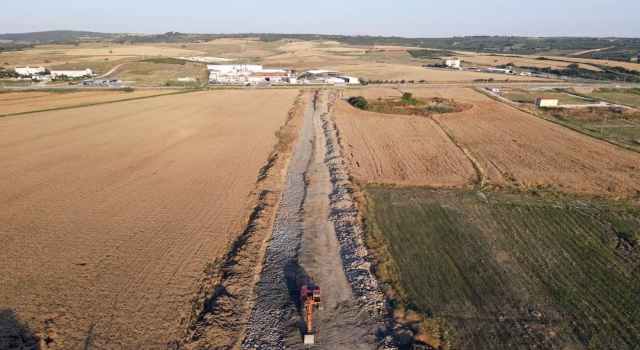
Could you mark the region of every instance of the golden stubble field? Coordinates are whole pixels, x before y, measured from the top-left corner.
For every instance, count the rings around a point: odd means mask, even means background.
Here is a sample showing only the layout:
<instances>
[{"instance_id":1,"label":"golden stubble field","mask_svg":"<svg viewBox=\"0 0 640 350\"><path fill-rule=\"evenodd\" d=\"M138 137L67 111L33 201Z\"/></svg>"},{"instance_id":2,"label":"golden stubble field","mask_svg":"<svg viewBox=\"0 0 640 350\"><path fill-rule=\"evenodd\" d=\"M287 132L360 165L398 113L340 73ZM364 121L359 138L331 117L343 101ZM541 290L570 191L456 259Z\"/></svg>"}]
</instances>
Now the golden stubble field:
<instances>
[{"instance_id":1,"label":"golden stubble field","mask_svg":"<svg viewBox=\"0 0 640 350\"><path fill-rule=\"evenodd\" d=\"M175 91L167 90L150 90L142 91L138 90L131 93L120 91L71 91L63 93L41 92L22 92L4 93L0 94L0 116L5 115L22 113L52 109L86 105L101 103L110 102L175 93Z\"/></svg>"},{"instance_id":2,"label":"golden stubble field","mask_svg":"<svg viewBox=\"0 0 640 350\"><path fill-rule=\"evenodd\" d=\"M377 183L393 183L407 185L452 186L466 184L477 178L472 164L461 150L449 139L444 131L430 118L400 115L390 115L358 110L343 100L337 100L334 105L334 112L338 128L352 173L358 178ZM365 90L344 91L346 95L363 95L369 99L373 99L387 95L394 95L394 89L369 89Z\"/></svg>"},{"instance_id":3,"label":"golden stubble field","mask_svg":"<svg viewBox=\"0 0 640 350\"><path fill-rule=\"evenodd\" d=\"M457 113L434 115L432 119L415 116L384 115L357 110L343 101L336 101L335 118L347 148L351 170L356 176L366 181L418 185L452 185L470 177L470 169L461 159L462 154L484 174L486 169L485 184L508 186L524 189L542 189L581 194L636 197L640 189L640 155L525 113L469 89L401 89L420 97L443 97L474 105L471 109ZM373 98L398 95L390 90L362 90L365 97ZM452 148L454 139L458 148ZM347 95L358 94L354 90Z\"/></svg>"},{"instance_id":4,"label":"golden stubble field","mask_svg":"<svg viewBox=\"0 0 640 350\"><path fill-rule=\"evenodd\" d=\"M191 309L190 303L207 264L226 251L230 242L244 227L253 199L250 195L260 171L277 141L275 133L284 122L298 92L293 90L229 91L201 92L9 117L0 119L0 233L0 309L11 311L34 332L53 341L56 348L165 348L184 335Z\"/></svg>"}]
</instances>

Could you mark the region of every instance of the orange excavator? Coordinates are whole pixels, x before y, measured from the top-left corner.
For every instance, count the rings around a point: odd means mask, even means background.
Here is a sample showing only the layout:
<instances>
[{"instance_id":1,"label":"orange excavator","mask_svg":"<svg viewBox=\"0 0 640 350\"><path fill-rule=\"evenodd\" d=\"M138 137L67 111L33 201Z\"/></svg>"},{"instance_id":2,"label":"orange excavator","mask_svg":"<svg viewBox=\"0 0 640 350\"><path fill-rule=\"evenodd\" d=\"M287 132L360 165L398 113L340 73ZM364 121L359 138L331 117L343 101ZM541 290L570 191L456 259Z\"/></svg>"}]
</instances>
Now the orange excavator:
<instances>
[{"instance_id":1,"label":"orange excavator","mask_svg":"<svg viewBox=\"0 0 640 350\"><path fill-rule=\"evenodd\" d=\"M319 310L323 310L323 306L321 303L321 287L314 285L303 285L301 292L301 305L306 312L306 321L307 331L304 337L304 344L315 344L315 338L312 327L312 316L313 306L317 305Z\"/></svg>"}]
</instances>

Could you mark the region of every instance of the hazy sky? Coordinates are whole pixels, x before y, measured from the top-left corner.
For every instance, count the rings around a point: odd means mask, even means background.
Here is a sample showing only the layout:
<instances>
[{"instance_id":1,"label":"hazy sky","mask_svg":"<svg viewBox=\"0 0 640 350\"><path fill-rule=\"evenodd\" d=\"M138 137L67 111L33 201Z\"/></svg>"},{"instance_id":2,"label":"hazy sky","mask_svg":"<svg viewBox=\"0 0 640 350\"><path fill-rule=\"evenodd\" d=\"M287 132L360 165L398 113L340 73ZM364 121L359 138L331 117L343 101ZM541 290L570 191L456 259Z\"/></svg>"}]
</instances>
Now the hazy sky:
<instances>
[{"instance_id":1,"label":"hazy sky","mask_svg":"<svg viewBox=\"0 0 640 350\"><path fill-rule=\"evenodd\" d=\"M473 35L563 36L601 36L640 37L640 0L580 0L493 1L463 0L455 1L401 0L325 0L321 1L259 0L183 0L179 1L117 0L64 0L30 1L0 0L3 15L0 21L0 33L11 33L65 29L110 32L161 33L169 31L192 33L238 33L255 32L401 36L408 37L443 37Z\"/></svg>"}]
</instances>

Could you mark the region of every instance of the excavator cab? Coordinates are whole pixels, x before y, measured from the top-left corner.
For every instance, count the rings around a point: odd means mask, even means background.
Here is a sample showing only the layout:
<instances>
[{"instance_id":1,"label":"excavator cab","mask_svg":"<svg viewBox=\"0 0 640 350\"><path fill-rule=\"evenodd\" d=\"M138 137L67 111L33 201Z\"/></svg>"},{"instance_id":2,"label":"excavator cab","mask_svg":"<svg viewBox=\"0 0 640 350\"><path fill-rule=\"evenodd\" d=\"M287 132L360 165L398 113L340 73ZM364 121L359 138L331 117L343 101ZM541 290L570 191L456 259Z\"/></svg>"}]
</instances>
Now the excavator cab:
<instances>
[{"instance_id":1,"label":"excavator cab","mask_svg":"<svg viewBox=\"0 0 640 350\"><path fill-rule=\"evenodd\" d=\"M307 331L304 337L304 344L314 344L315 340L314 334L312 328L312 318L313 306L317 305L319 310L323 310L323 306L321 303L321 287L314 285L303 285L301 292L301 308L305 309L306 315L306 321Z\"/></svg>"}]
</instances>

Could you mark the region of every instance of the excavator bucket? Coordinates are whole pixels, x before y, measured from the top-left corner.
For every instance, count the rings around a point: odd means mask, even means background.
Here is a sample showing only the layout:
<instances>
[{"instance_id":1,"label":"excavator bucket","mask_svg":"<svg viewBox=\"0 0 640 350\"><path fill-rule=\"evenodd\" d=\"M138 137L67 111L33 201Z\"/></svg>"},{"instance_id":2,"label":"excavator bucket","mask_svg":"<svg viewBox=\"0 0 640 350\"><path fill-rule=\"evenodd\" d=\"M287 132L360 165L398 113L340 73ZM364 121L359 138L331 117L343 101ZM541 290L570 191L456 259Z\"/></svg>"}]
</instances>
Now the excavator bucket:
<instances>
[{"instance_id":1,"label":"excavator bucket","mask_svg":"<svg viewBox=\"0 0 640 350\"><path fill-rule=\"evenodd\" d=\"M311 345L315 343L315 339L314 334L305 334L304 337L304 344L307 345Z\"/></svg>"}]
</instances>

